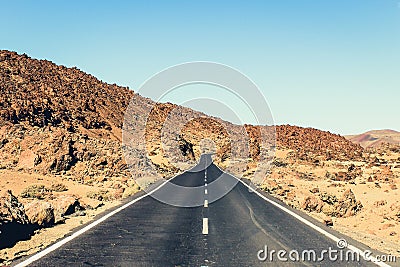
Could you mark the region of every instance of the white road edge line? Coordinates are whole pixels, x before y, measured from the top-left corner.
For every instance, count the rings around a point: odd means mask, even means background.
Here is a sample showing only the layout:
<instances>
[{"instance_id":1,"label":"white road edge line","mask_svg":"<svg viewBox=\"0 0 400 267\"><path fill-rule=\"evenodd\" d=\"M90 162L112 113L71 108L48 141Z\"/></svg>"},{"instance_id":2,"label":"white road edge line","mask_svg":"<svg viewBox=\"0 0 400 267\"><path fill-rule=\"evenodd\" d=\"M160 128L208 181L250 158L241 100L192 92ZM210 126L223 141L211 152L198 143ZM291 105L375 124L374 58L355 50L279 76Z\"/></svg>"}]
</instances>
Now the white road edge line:
<instances>
[{"instance_id":1,"label":"white road edge line","mask_svg":"<svg viewBox=\"0 0 400 267\"><path fill-rule=\"evenodd\" d=\"M206 207L207 209L208 205L208 200L206 200L208 199L204 200L204 207Z\"/></svg>"},{"instance_id":2,"label":"white road edge line","mask_svg":"<svg viewBox=\"0 0 400 267\"><path fill-rule=\"evenodd\" d=\"M203 227L202 234L204 235L208 235L208 218L203 218Z\"/></svg>"},{"instance_id":3,"label":"white road edge line","mask_svg":"<svg viewBox=\"0 0 400 267\"><path fill-rule=\"evenodd\" d=\"M287 213L313 229L329 238L334 241L337 242L341 239L323 229L285 207L274 201L269 199L256 190L253 189L243 181L235 176L232 175L227 173L222 170L216 165L218 169L224 173L233 177L236 179L248 188L253 192L266 201L277 207L283 211ZM370 256L371 262L374 263L379 266L384 267L392 267L384 262L380 262L376 257ZM352 245L348 245L348 247L346 247L356 253L359 253L360 256L364 255L364 251Z\"/></svg>"},{"instance_id":4,"label":"white road edge line","mask_svg":"<svg viewBox=\"0 0 400 267\"><path fill-rule=\"evenodd\" d=\"M51 252L55 250L84 233L114 215L123 210L142 199L150 195L158 190L168 182L175 177L165 181L159 186L146 194L131 201L116 209L93 222L69 236L57 242L41 251L22 262L18 263L15 267L20 267L27 266L32 263L38 260Z\"/></svg>"}]
</instances>

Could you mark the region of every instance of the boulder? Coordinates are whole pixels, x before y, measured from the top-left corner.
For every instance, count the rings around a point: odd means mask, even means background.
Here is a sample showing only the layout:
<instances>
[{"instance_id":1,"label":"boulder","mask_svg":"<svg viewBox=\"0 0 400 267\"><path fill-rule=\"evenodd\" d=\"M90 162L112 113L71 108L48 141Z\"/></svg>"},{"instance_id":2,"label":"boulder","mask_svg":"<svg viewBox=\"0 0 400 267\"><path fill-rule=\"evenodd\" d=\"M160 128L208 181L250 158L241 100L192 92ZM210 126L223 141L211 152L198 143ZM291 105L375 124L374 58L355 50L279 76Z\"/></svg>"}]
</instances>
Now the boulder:
<instances>
[{"instance_id":1,"label":"boulder","mask_svg":"<svg viewBox=\"0 0 400 267\"><path fill-rule=\"evenodd\" d=\"M55 223L60 223L64 221L65 220L64 216L70 215L73 214L78 211L84 210L84 209L81 205L78 198L74 196L66 195L62 195L64 196L60 196L53 200L51 202L54 208L54 211Z\"/></svg>"},{"instance_id":2,"label":"boulder","mask_svg":"<svg viewBox=\"0 0 400 267\"><path fill-rule=\"evenodd\" d=\"M331 217L325 217L323 220L323 221L326 226L333 226L333 221Z\"/></svg>"},{"instance_id":3,"label":"boulder","mask_svg":"<svg viewBox=\"0 0 400 267\"><path fill-rule=\"evenodd\" d=\"M26 215L25 210L23 204L18 201L17 197L14 196L11 191L6 191L0 198L0 225L11 222L17 222L21 224L27 224L29 221Z\"/></svg>"},{"instance_id":4,"label":"boulder","mask_svg":"<svg viewBox=\"0 0 400 267\"><path fill-rule=\"evenodd\" d=\"M314 196L309 196L305 198L301 205L301 209L311 212L315 211L316 212L321 212L322 208L324 204L321 200Z\"/></svg>"},{"instance_id":5,"label":"boulder","mask_svg":"<svg viewBox=\"0 0 400 267\"><path fill-rule=\"evenodd\" d=\"M36 229L35 225L30 224L23 205L18 200L10 191L6 191L0 198L0 249L11 247L15 245L17 241L29 239L33 234Z\"/></svg>"},{"instance_id":6,"label":"boulder","mask_svg":"<svg viewBox=\"0 0 400 267\"><path fill-rule=\"evenodd\" d=\"M330 194L326 192L323 192L320 197L321 200L326 203L330 205L334 205L338 201L335 195Z\"/></svg>"},{"instance_id":7,"label":"boulder","mask_svg":"<svg viewBox=\"0 0 400 267\"><path fill-rule=\"evenodd\" d=\"M317 187L315 187L311 189L310 192L314 194L319 193L319 188Z\"/></svg>"},{"instance_id":8,"label":"boulder","mask_svg":"<svg viewBox=\"0 0 400 267\"><path fill-rule=\"evenodd\" d=\"M322 211L325 215L330 216L337 217L337 212L334 206L327 204L329 205L325 205L322 207Z\"/></svg>"},{"instance_id":9,"label":"boulder","mask_svg":"<svg viewBox=\"0 0 400 267\"><path fill-rule=\"evenodd\" d=\"M40 200L34 200L26 206L26 214L31 224L35 224L41 227L45 227L53 225L55 223L54 210L53 206L48 202Z\"/></svg>"},{"instance_id":10,"label":"boulder","mask_svg":"<svg viewBox=\"0 0 400 267\"><path fill-rule=\"evenodd\" d=\"M355 215L355 214L361 210L363 206L362 206L361 202L356 200L355 196L351 189L347 189L343 194L341 198L335 205L335 208L337 213L337 217L347 217Z\"/></svg>"}]
</instances>

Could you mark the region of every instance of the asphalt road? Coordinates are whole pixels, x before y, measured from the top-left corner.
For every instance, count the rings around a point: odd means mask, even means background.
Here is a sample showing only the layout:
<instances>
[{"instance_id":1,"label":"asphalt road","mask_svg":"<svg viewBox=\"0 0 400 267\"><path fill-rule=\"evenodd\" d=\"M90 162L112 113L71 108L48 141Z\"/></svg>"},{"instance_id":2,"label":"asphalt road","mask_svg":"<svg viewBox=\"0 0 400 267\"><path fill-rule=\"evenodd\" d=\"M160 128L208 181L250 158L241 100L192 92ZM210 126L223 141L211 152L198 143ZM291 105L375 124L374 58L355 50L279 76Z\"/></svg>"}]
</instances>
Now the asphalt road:
<instances>
[{"instance_id":1,"label":"asphalt road","mask_svg":"<svg viewBox=\"0 0 400 267\"><path fill-rule=\"evenodd\" d=\"M235 178L222 172L212 163L210 155L204 155L197 167L176 177L154 193L154 197L147 196L121 211L60 247L34 262L29 266L206 266L373 266L377 265L363 261L359 262L333 261L325 254L325 261L316 262L305 257L305 262L301 258L304 250L314 250L319 258L323 249L338 249L336 242L290 215L253 192ZM281 255L289 261L279 261L276 253L262 262L257 256L263 257L266 245L270 254L272 250L299 251L300 261L290 260L289 255ZM300 215L340 238L344 237L304 215ZM172 205L163 203L158 200L164 198ZM361 246L350 239L346 238L352 244ZM268 198L280 203L264 193L263 193ZM294 251L291 258L296 258ZM178 207L173 205L180 205L186 207ZM192 205L199 205L196 207L188 207Z\"/></svg>"}]
</instances>

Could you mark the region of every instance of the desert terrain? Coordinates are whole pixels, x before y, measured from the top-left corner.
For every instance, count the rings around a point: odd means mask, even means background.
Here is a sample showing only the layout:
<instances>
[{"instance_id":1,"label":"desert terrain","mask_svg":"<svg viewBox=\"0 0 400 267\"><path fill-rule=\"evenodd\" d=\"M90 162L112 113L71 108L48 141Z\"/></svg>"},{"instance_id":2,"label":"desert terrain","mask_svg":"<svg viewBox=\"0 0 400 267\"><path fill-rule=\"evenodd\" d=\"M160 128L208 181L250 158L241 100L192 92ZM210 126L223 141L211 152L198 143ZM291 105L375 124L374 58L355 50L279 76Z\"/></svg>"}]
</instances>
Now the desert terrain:
<instances>
[{"instance_id":1,"label":"desert terrain","mask_svg":"<svg viewBox=\"0 0 400 267\"><path fill-rule=\"evenodd\" d=\"M0 263L6 264L25 255L34 253L54 241L66 235L76 227L89 221L97 214L120 203L122 199L129 197L161 177L170 177L194 164L204 150L203 140L207 139L215 154L215 163L238 176L251 179L259 168L269 169L260 180L253 180L256 185L289 205L305 212L357 240L383 252L400 256L400 195L400 146L383 142L373 147L362 145L351 138L352 142L342 136L319 130L288 125L270 126L235 125L190 109L169 103L156 103L139 95L128 88L105 83L75 68L66 68L45 60L38 60L3 49L0 53L0 183L0 227L1 233ZM146 125L144 136L129 136L133 140L130 145L131 161L127 163L123 154L122 135L125 112L130 102L130 127L140 127ZM263 151L274 151L273 158L268 154ZM145 147L137 146L145 141ZM266 143L262 136L268 136ZM17 228L20 235L15 235Z\"/></svg>"}]
</instances>

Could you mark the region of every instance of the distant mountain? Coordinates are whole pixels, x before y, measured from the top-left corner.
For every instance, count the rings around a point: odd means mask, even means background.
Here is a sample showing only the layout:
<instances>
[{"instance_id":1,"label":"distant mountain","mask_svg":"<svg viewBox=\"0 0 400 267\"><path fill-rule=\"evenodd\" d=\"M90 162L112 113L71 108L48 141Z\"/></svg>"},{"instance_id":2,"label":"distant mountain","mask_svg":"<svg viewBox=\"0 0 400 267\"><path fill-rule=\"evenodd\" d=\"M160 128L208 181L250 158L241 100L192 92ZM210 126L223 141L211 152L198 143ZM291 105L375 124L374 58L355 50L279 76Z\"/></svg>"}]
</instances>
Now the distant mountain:
<instances>
[{"instance_id":1,"label":"distant mountain","mask_svg":"<svg viewBox=\"0 0 400 267\"><path fill-rule=\"evenodd\" d=\"M399 132L392 130L374 130L364 133L356 135L351 135L345 136L347 139L354 143L359 144L363 147L366 148L373 148L378 147L385 143L394 144L400 144L400 132Z\"/></svg>"}]
</instances>

